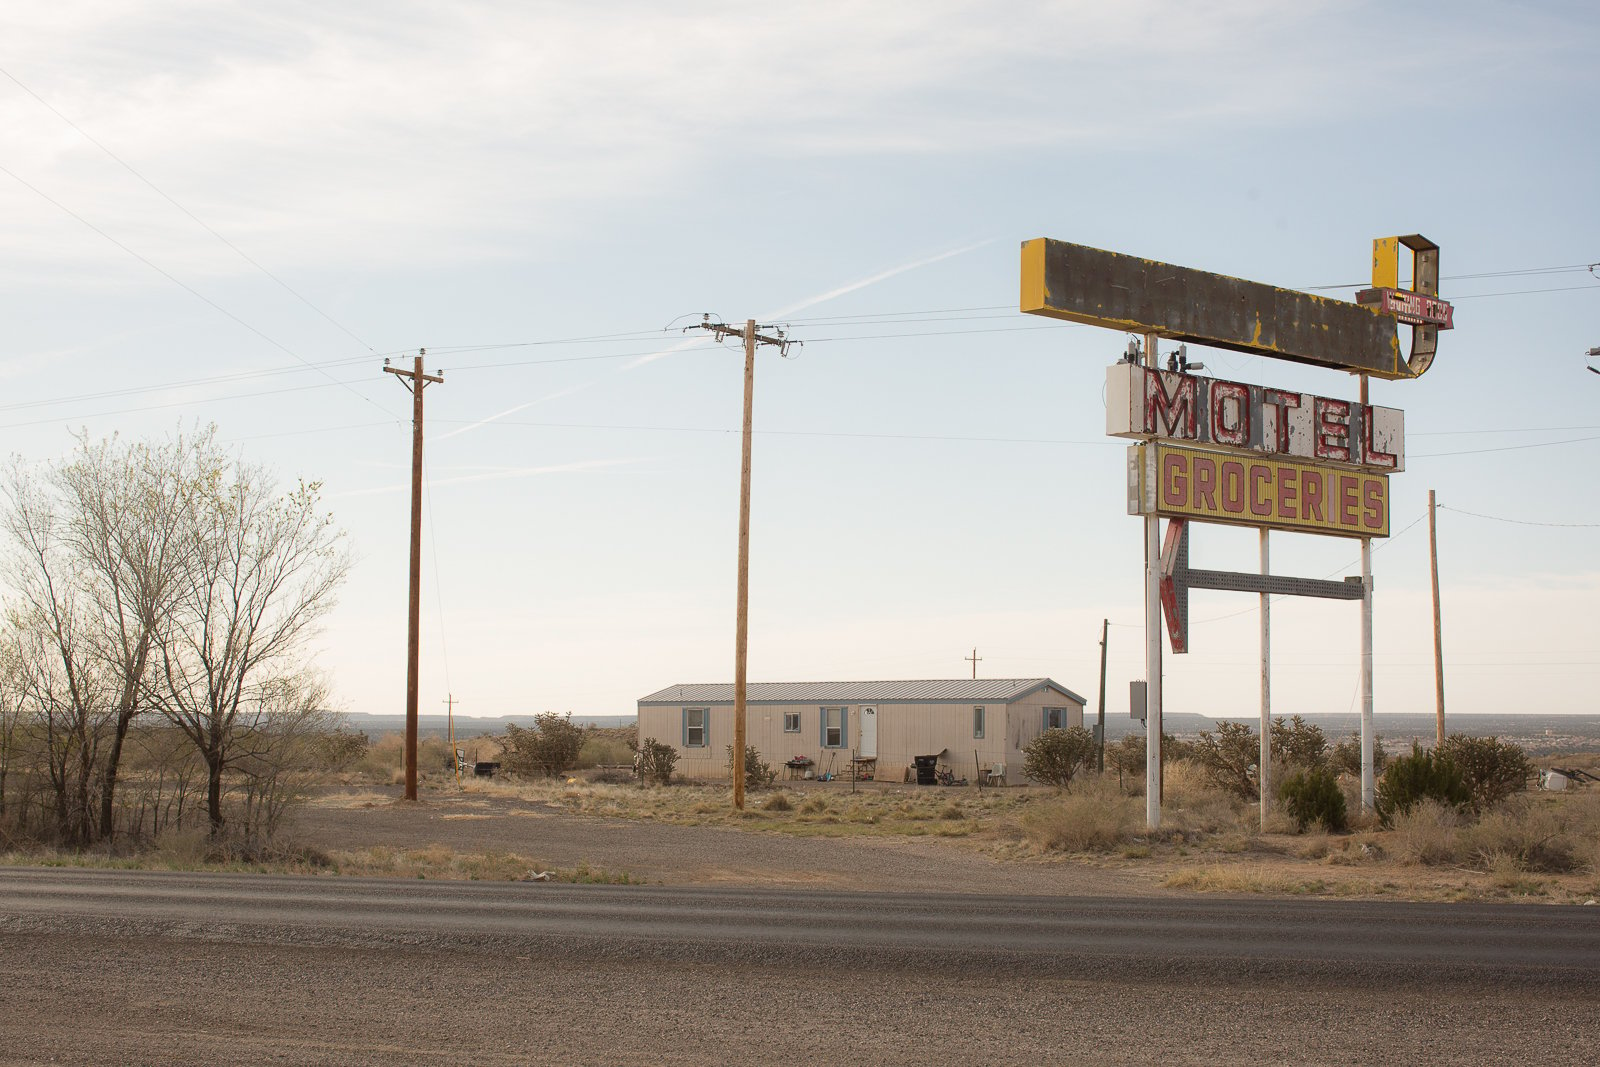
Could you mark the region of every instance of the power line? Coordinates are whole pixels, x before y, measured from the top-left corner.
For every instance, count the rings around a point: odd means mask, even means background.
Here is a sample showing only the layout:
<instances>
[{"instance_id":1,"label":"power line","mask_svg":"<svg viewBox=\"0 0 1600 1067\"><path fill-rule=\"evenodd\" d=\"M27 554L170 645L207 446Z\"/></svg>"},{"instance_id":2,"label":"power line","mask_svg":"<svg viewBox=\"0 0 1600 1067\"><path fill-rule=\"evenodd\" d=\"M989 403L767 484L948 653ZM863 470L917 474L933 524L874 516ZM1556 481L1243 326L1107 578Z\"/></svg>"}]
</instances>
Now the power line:
<instances>
[{"instance_id":1,"label":"power line","mask_svg":"<svg viewBox=\"0 0 1600 1067\"><path fill-rule=\"evenodd\" d=\"M349 382L339 382L326 372L248 322L181 280L143 255L1 164L0 171L165 278L274 347L347 389L363 400L392 416L390 412L375 401L358 391Z\"/></svg>"},{"instance_id":2,"label":"power line","mask_svg":"<svg viewBox=\"0 0 1600 1067\"><path fill-rule=\"evenodd\" d=\"M154 183L125 160L57 109L36 92L3 67L0 72L49 111L130 173L141 182L198 225L246 262L278 285L328 322L371 351L372 346L246 253Z\"/></svg>"},{"instance_id":3,"label":"power line","mask_svg":"<svg viewBox=\"0 0 1600 1067\"><path fill-rule=\"evenodd\" d=\"M1441 504L1438 508L1481 519L1519 525L1556 528L1600 528L1600 523L1562 523L1525 520L1483 514Z\"/></svg>"}]
</instances>

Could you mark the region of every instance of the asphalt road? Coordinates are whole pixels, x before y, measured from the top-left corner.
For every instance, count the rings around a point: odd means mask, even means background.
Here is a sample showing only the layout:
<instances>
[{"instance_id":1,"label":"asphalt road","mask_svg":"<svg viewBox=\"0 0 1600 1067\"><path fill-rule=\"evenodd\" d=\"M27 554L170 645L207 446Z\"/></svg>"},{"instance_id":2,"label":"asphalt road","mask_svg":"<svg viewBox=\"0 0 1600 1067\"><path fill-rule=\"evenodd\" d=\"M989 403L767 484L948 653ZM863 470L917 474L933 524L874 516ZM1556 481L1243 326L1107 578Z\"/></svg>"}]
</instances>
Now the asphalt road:
<instances>
[{"instance_id":1,"label":"asphalt road","mask_svg":"<svg viewBox=\"0 0 1600 1067\"><path fill-rule=\"evenodd\" d=\"M1591 1061L1600 1037L1600 908L1216 899L979 896L373 880L0 868L0 1062L252 1063L487 1062L745 1063L1056 1062L1408 1062L1493 1063L1529 1057Z\"/></svg>"}]
</instances>

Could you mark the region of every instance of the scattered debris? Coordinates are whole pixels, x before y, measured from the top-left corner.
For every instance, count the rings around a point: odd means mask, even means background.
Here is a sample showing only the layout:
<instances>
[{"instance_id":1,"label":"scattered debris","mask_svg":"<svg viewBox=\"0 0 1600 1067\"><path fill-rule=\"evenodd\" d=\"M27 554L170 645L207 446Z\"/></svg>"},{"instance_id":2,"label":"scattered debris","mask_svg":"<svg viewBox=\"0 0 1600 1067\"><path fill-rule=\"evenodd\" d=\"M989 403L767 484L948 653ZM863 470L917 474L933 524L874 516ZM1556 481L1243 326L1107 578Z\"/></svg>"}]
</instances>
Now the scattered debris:
<instances>
[{"instance_id":1,"label":"scattered debris","mask_svg":"<svg viewBox=\"0 0 1600 1067\"><path fill-rule=\"evenodd\" d=\"M525 881L550 881L553 877L553 872L545 871L530 871L520 880Z\"/></svg>"}]
</instances>

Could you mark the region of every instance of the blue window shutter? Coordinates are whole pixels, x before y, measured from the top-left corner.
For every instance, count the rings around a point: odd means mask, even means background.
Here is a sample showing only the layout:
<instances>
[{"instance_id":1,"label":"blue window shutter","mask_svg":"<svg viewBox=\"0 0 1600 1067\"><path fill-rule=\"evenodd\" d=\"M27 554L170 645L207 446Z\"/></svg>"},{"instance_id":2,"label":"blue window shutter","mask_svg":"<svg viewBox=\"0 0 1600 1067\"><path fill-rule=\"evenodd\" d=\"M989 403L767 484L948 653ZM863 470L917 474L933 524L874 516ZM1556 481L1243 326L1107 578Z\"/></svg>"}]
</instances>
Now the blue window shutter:
<instances>
[{"instance_id":1,"label":"blue window shutter","mask_svg":"<svg viewBox=\"0 0 1600 1067\"><path fill-rule=\"evenodd\" d=\"M683 748L688 748L687 731L687 725L688 709L685 708L681 710L681 723L682 731L681 744Z\"/></svg>"},{"instance_id":2,"label":"blue window shutter","mask_svg":"<svg viewBox=\"0 0 1600 1067\"><path fill-rule=\"evenodd\" d=\"M849 710L848 706L840 707L840 748L849 749L849 737L848 732Z\"/></svg>"},{"instance_id":3,"label":"blue window shutter","mask_svg":"<svg viewBox=\"0 0 1600 1067\"><path fill-rule=\"evenodd\" d=\"M824 707L819 709L819 744L823 747L827 747L826 735L827 731L827 709Z\"/></svg>"}]
</instances>

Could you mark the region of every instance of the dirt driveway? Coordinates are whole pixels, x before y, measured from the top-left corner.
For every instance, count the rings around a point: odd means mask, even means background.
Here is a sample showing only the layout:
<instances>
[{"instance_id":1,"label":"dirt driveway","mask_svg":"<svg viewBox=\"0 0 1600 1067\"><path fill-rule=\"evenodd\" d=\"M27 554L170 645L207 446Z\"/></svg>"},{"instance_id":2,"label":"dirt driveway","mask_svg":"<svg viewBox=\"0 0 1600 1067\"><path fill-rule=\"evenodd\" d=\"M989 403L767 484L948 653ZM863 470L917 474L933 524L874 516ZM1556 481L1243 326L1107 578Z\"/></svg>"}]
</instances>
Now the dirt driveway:
<instances>
[{"instance_id":1,"label":"dirt driveway","mask_svg":"<svg viewBox=\"0 0 1600 1067\"><path fill-rule=\"evenodd\" d=\"M1155 878L1143 872L1100 868L1077 860L993 858L961 842L944 839L872 837L846 839L798 836L576 815L552 805L507 795L424 793L419 803L406 804L394 790L364 790L323 795L297 813L292 831L299 842L331 852L381 847L415 850L437 845L459 853L509 852L528 857L535 867L570 869L586 865L651 883L803 887L813 886L843 889L1054 895L1162 894Z\"/></svg>"}]
</instances>

